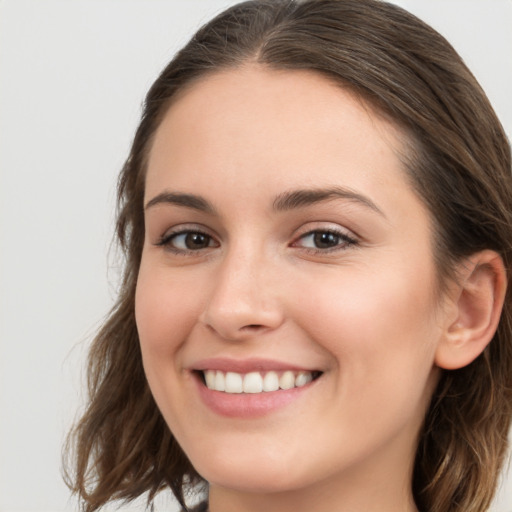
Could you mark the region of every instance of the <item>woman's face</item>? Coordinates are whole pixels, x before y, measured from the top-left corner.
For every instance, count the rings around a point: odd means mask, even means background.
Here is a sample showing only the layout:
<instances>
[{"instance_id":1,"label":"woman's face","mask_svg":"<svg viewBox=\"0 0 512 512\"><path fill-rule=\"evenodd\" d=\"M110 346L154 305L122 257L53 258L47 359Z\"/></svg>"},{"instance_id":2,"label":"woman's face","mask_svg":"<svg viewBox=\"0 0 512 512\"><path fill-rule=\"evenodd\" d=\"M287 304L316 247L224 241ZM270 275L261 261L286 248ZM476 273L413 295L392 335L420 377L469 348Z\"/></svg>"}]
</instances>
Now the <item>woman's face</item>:
<instances>
[{"instance_id":1,"label":"woman's face","mask_svg":"<svg viewBox=\"0 0 512 512\"><path fill-rule=\"evenodd\" d=\"M331 481L340 489L363 478L387 489L397 482L407 490L417 436L437 376L434 361L436 347L443 334L443 312L436 294L436 276L432 251L432 228L428 212L407 183L397 152L401 149L400 132L345 90L308 71L270 71L252 66L215 74L191 86L170 108L157 132L149 157L145 199L146 234L136 296L136 316L145 370L154 397L170 429L199 473L215 487L258 492L293 490Z\"/></svg>"}]
</instances>

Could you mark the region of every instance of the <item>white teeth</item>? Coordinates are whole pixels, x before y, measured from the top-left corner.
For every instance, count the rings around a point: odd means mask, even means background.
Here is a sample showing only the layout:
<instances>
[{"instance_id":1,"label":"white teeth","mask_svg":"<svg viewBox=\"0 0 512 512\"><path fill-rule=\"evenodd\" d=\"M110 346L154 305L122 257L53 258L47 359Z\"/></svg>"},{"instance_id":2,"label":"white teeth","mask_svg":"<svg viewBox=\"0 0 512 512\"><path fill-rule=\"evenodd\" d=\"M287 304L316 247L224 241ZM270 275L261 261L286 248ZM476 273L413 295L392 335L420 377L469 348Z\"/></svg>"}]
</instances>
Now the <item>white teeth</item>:
<instances>
[{"instance_id":1,"label":"white teeth","mask_svg":"<svg viewBox=\"0 0 512 512\"><path fill-rule=\"evenodd\" d=\"M261 373L256 372L252 372L245 375L243 379L243 393L258 393L262 392L263 388L263 379L260 374Z\"/></svg>"},{"instance_id":2,"label":"white teeth","mask_svg":"<svg viewBox=\"0 0 512 512\"><path fill-rule=\"evenodd\" d=\"M263 377L260 372L250 372L246 374L241 374L234 372L226 372L211 370L207 370L203 372L206 385L210 390L221 391L232 394L247 393L255 394L263 392L269 392L276 391L280 389L285 390L304 386L313 380L313 376L312 372L303 371L295 372L289 370L284 372L279 376L277 372L273 371L266 372Z\"/></svg>"},{"instance_id":3,"label":"white teeth","mask_svg":"<svg viewBox=\"0 0 512 512\"><path fill-rule=\"evenodd\" d=\"M265 377L263 379L263 391L268 392L275 391L279 389L279 378L276 372L272 371L266 373Z\"/></svg>"},{"instance_id":4,"label":"white teeth","mask_svg":"<svg viewBox=\"0 0 512 512\"><path fill-rule=\"evenodd\" d=\"M279 379L279 384L280 388L285 390L293 388L295 385L295 376L292 371L287 371L283 373Z\"/></svg>"},{"instance_id":5,"label":"white teeth","mask_svg":"<svg viewBox=\"0 0 512 512\"><path fill-rule=\"evenodd\" d=\"M225 391L228 393L243 393L243 382L242 375L237 373L231 372L227 372L225 378Z\"/></svg>"},{"instance_id":6,"label":"white teeth","mask_svg":"<svg viewBox=\"0 0 512 512\"><path fill-rule=\"evenodd\" d=\"M207 387L210 389L215 389L216 372L213 370L207 370L204 374Z\"/></svg>"},{"instance_id":7,"label":"white teeth","mask_svg":"<svg viewBox=\"0 0 512 512\"><path fill-rule=\"evenodd\" d=\"M218 391L225 391L225 380L224 373L220 371L217 371L215 377L214 389Z\"/></svg>"},{"instance_id":8,"label":"white teeth","mask_svg":"<svg viewBox=\"0 0 512 512\"><path fill-rule=\"evenodd\" d=\"M295 386L298 387L302 387L308 383L312 381L312 374L309 372L301 372L296 376L295 381Z\"/></svg>"}]
</instances>

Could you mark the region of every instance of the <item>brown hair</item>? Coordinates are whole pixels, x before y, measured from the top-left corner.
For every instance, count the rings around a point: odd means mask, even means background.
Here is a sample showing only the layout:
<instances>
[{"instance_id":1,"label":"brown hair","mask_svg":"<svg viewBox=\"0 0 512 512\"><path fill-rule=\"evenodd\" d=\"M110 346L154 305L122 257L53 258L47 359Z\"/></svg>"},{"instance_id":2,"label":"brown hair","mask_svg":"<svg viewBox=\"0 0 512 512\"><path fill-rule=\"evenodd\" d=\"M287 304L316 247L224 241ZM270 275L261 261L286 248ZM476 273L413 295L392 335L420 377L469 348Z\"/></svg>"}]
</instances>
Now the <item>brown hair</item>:
<instances>
[{"instance_id":1,"label":"brown hair","mask_svg":"<svg viewBox=\"0 0 512 512\"><path fill-rule=\"evenodd\" d=\"M496 250L503 258L510 282L512 249L512 183L510 147L500 124L480 86L449 43L433 29L399 7L377 0L266 0L246 2L230 8L202 28L161 73L146 97L143 115L130 152L119 179L117 237L126 257L123 281L115 307L91 347L88 370L89 405L70 439L75 451L75 472L67 478L70 486L83 499L85 511L92 512L111 499L132 499L149 491L149 502L163 487L170 487L183 506L185 490L201 480L182 452L155 405L144 376L134 315L134 298L144 236L143 201L146 159L154 134L175 95L204 75L252 61L277 69L305 69L315 71L349 89L405 129L410 138L406 162L412 184L429 209L436 225L435 254L442 283L452 276L455 262L482 249ZM443 372L420 434L412 483L414 497L419 510L481 512L490 505L507 446L507 435L512 413L512 297L509 289L498 330L484 353L464 369Z\"/></svg>"}]
</instances>

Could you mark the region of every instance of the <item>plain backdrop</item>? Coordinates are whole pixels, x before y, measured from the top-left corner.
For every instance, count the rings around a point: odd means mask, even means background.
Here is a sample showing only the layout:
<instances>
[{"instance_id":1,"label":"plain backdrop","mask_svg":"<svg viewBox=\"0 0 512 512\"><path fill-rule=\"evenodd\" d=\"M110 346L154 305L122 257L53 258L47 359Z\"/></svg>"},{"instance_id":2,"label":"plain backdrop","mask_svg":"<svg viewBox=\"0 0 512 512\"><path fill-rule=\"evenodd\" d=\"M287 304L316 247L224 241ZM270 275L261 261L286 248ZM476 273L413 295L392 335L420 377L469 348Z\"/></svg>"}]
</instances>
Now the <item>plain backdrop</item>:
<instances>
[{"instance_id":1,"label":"plain backdrop","mask_svg":"<svg viewBox=\"0 0 512 512\"><path fill-rule=\"evenodd\" d=\"M109 251L112 232L116 176L126 155L138 120L142 98L153 80L172 55L204 21L234 1L217 0L0 0L0 433L0 512L57 512L78 510L61 480L60 453L64 436L83 401L83 364L88 343L114 299L118 273L115 251ZM512 0L405 0L398 2L431 24L451 41L484 86L508 133L512 135ZM493 512L512 512L512 473L503 483ZM174 511L176 507L163 498L156 510ZM122 507L123 511L143 509L136 504Z\"/></svg>"}]
</instances>

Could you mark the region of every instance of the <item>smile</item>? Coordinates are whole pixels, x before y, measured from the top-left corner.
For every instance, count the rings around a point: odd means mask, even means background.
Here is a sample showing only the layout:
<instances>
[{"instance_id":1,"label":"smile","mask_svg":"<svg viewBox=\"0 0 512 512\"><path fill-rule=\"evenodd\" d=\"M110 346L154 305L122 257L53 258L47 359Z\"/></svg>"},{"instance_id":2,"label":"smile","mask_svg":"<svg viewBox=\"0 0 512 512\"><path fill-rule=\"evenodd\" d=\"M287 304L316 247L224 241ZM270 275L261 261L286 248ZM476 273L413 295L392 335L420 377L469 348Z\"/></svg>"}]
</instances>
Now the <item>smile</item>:
<instances>
[{"instance_id":1,"label":"smile","mask_svg":"<svg viewBox=\"0 0 512 512\"><path fill-rule=\"evenodd\" d=\"M206 370L202 372L205 383L208 389L223 392L229 394L255 394L283 390L287 390L305 386L319 376L321 372L301 371L295 371L289 370L281 372L274 371L260 372L255 371L247 373L227 372L216 370Z\"/></svg>"},{"instance_id":2,"label":"smile","mask_svg":"<svg viewBox=\"0 0 512 512\"><path fill-rule=\"evenodd\" d=\"M304 396L308 396L325 372L315 369L307 368L276 360L260 358L253 358L242 360L221 357L196 361L190 369L201 401L211 410L218 415L230 418L249 419L256 419L285 408L292 403Z\"/></svg>"}]
</instances>

